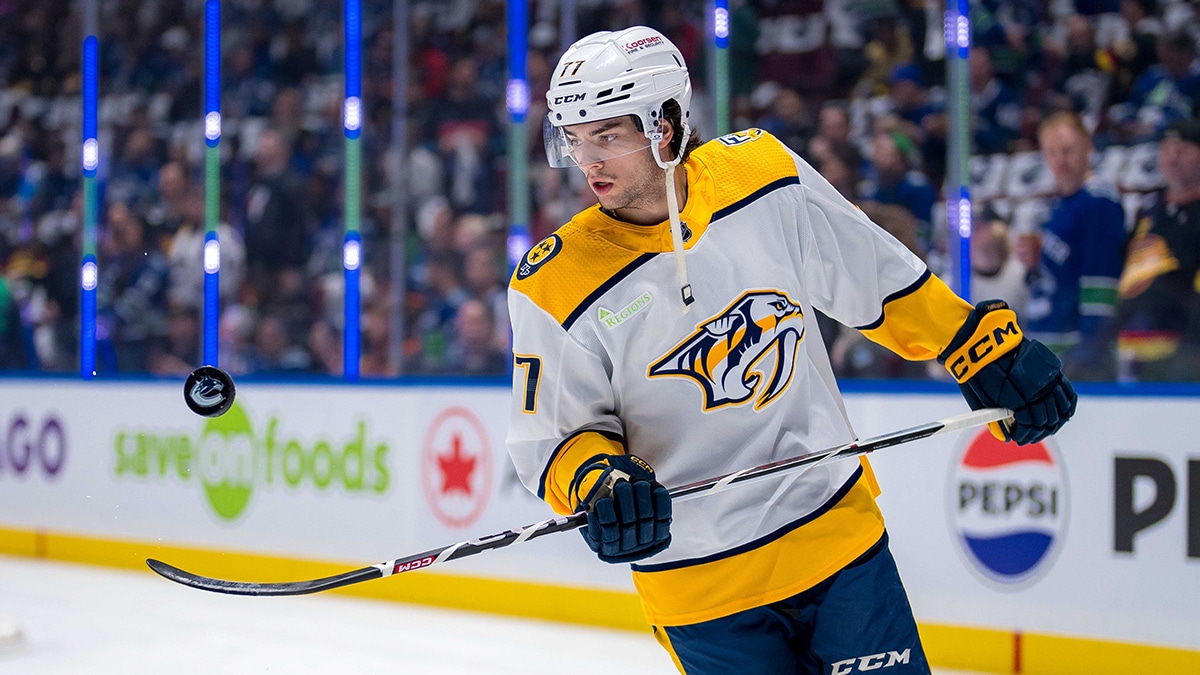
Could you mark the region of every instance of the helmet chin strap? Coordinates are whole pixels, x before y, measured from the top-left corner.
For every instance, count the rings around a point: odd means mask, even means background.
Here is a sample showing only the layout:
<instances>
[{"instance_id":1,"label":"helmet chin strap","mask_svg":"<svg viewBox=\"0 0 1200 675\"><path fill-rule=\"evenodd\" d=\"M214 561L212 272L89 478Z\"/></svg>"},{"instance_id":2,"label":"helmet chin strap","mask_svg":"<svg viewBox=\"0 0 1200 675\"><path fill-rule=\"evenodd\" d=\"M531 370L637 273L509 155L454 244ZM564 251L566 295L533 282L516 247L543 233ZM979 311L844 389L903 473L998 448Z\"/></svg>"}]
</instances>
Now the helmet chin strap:
<instances>
[{"instance_id":1,"label":"helmet chin strap","mask_svg":"<svg viewBox=\"0 0 1200 675\"><path fill-rule=\"evenodd\" d=\"M682 152L668 163L661 158L659 145L663 137L660 124L659 128L650 134L652 153L657 164L665 170L666 190L668 209L678 283L679 282L684 315L688 312L694 300L687 273L678 201L675 186L675 170L681 159ZM682 124L682 138L687 139L690 134L690 127L685 120Z\"/></svg>"}]
</instances>

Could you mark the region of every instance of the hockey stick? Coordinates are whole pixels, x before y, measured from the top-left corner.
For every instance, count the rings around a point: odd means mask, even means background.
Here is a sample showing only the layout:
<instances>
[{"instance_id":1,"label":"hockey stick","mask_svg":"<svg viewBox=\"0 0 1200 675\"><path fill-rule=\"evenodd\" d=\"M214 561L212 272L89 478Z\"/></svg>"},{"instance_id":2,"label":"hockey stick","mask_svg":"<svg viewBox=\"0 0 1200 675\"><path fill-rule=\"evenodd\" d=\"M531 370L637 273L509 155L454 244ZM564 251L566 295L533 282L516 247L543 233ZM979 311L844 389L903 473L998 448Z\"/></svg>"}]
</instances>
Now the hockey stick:
<instances>
[{"instance_id":1,"label":"hockey stick","mask_svg":"<svg viewBox=\"0 0 1200 675\"><path fill-rule=\"evenodd\" d=\"M586 513L582 512L563 517L558 517L500 533L462 542L324 578L290 582L240 582L200 576L154 559L146 560L150 568L165 578L196 589L236 595L257 596L281 596L310 594L424 568L563 531L576 529L586 524ZM673 499L724 489L733 484L816 464L827 460L863 455L884 448L1005 419L1011 416L1011 410L999 408L987 408L855 442L827 450L803 455L684 485L669 490Z\"/></svg>"}]
</instances>

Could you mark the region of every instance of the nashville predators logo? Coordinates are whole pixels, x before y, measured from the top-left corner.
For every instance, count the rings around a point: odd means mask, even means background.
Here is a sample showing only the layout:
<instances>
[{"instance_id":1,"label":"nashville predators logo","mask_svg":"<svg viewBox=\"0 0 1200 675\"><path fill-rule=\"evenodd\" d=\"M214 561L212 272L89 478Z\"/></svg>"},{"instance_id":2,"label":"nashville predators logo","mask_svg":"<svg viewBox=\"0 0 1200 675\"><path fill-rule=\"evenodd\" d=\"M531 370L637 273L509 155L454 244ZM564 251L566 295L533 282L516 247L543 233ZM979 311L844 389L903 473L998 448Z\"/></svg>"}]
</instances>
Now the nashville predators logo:
<instances>
[{"instance_id":1,"label":"nashville predators logo","mask_svg":"<svg viewBox=\"0 0 1200 675\"><path fill-rule=\"evenodd\" d=\"M720 314L702 323L694 333L648 368L648 377L680 376L692 379L704 390L704 411L743 403L753 398L755 410L766 406L786 390L793 376L798 346L804 336L804 320L801 307L780 290L759 290L746 292ZM764 361L770 355L773 359Z\"/></svg>"},{"instance_id":2,"label":"nashville predators logo","mask_svg":"<svg viewBox=\"0 0 1200 675\"><path fill-rule=\"evenodd\" d=\"M561 238L555 234L551 234L528 251L518 266L516 273L517 279L522 280L530 276L551 259L560 252L563 246Z\"/></svg>"}]
</instances>

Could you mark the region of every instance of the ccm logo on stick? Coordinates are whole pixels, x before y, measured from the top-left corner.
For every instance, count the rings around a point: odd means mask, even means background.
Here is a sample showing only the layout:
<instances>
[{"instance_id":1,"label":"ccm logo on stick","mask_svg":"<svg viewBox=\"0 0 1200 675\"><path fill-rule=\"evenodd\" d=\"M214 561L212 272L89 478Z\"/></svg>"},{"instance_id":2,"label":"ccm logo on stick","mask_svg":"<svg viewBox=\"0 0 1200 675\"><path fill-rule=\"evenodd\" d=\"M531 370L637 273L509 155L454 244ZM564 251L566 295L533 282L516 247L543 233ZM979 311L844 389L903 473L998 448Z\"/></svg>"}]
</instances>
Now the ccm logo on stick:
<instances>
[{"instance_id":1,"label":"ccm logo on stick","mask_svg":"<svg viewBox=\"0 0 1200 675\"><path fill-rule=\"evenodd\" d=\"M397 574L418 569L432 565L435 559L433 556L426 556L426 557L404 563L398 563L394 566L392 574Z\"/></svg>"},{"instance_id":2,"label":"ccm logo on stick","mask_svg":"<svg viewBox=\"0 0 1200 675\"><path fill-rule=\"evenodd\" d=\"M910 659L910 649L906 649L902 652L892 651L849 659L833 663L831 675L847 675L854 672L867 672L889 667L898 664L908 664Z\"/></svg>"}]
</instances>

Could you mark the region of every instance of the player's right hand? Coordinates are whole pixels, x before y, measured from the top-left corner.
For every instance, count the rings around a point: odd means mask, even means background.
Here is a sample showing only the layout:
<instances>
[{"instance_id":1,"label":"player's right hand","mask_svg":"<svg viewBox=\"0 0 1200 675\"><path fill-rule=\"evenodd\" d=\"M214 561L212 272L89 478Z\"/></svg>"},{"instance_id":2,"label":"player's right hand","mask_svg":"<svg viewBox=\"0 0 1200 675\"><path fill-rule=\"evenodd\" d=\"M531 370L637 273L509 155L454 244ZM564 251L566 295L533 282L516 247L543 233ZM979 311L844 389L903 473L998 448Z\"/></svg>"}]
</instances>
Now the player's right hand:
<instances>
[{"instance_id":1,"label":"player's right hand","mask_svg":"<svg viewBox=\"0 0 1200 675\"><path fill-rule=\"evenodd\" d=\"M592 458L577 470L572 485L572 495L578 498L576 512L587 511L587 525L580 531L588 545L602 561L612 563L630 563L657 554L669 546L671 538L672 505L669 491L656 481L653 470L647 462L633 455L600 455ZM578 494L586 488L585 495Z\"/></svg>"},{"instance_id":2,"label":"player's right hand","mask_svg":"<svg viewBox=\"0 0 1200 675\"><path fill-rule=\"evenodd\" d=\"M1021 445L1037 442L1058 431L1076 411L1078 397L1070 381L1062 372L1060 360L1040 342L1024 337L1016 323L1015 313L1001 300L978 302L951 343L938 358L955 378L966 401L973 410L990 407L1010 408L1015 415L1007 425L989 423L993 434L1002 441L1012 440Z\"/></svg>"}]
</instances>

